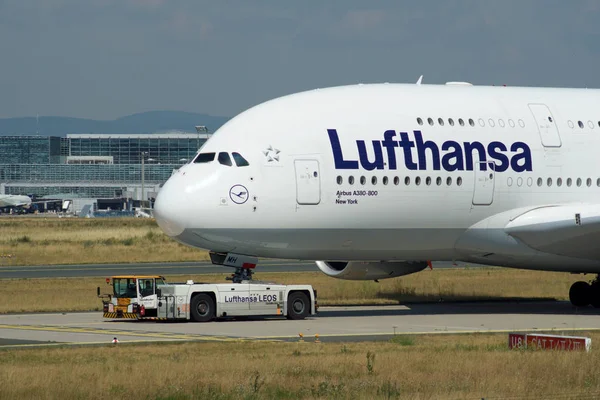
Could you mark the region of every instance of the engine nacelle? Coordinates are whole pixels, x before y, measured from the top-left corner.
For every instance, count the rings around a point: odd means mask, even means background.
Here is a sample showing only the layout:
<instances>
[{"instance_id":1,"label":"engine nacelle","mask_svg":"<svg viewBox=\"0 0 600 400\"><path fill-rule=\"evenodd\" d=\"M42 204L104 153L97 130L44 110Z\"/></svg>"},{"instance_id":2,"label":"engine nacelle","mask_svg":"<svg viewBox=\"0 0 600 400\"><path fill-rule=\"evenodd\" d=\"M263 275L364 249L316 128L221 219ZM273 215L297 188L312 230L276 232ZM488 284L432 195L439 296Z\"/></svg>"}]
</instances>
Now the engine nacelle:
<instances>
[{"instance_id":1,"label":"engine nacelle","mask_svg":"<svg viewBox=\"0 0 600 400\"><path fill-rule=\"evenodd\" d=\"M387 261L377 262L345 261L315 261L320 270L327 275L335 278L351 280L371 280L391 278L410 274L418 272L427 267L427 262L409 262L405 261L397 262L391 262Z\"/></svg>"}]
</instances>

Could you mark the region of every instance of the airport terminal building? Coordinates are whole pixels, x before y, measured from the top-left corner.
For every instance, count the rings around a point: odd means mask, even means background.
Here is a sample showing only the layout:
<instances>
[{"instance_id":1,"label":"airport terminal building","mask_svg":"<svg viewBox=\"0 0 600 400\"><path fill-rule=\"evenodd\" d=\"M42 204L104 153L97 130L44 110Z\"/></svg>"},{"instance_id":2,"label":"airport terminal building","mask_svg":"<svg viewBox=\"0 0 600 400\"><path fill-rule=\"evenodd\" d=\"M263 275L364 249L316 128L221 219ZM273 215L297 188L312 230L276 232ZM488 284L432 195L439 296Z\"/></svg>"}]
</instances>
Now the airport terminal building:
<instances>
[{"instance_id":1,"label":"airport terminal building","mask_svg":"<svg viewBox=\"0 0 600 400\"><path fill-rule=\"evenodd\" d=\"M69 134L63 137L55 136L0 136L0 194L23 194L31 196L34 200L45 199L73 200L74 204L90 202L94 198L93 209L102 208L102 204L112 204L112 209L130 209L144 201L146 205L151 205L161 185L180 167L191 160L211 134L204 133L168 132L169 133L111 135L105 134ZM74 199L89 199L82 202Z\"/></svg>"}]
</instances>

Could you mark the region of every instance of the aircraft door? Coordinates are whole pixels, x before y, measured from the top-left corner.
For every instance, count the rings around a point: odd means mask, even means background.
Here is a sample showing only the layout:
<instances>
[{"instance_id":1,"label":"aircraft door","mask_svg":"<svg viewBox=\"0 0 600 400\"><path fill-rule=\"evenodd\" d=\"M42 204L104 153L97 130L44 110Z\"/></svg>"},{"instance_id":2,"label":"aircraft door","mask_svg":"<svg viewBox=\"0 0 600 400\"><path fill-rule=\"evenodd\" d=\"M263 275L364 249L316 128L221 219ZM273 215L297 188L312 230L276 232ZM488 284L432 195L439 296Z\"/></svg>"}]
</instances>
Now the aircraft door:
<instances>
[{"instance_id":1,"label":"aircraft door","mask_svg":"<svg viewBox=\"0 0 600 400\"><path fill-rule=\"evenodd\" d=\"M543 147L561 147L561 140L558 128L554 119L548 107L543 104L529 104L529 107L534 117Z\"/></svg>"},{"instance_id":2,"label":"aircraft door","mask_svg":"<svg viewBox=\"0 0 600 400\"><path fill-rule=\"evenodd\" d=\"M472 201L473 205L490 205L493 201L495 177L494 163L481 162L475 166L475 179L473 199Z\"/></svg>"},{"instance_id":3,"label":"aircraft door","mask_svg":"<svg viewBox=\"0 0 600 400\"><path fill-rule=\"evenodd\" d=\"M297 203L303 205L315 205L320 203L320 179L319 162L316 160L309 160L297 159L295 162L296 186L297 190Z\"/></svg>"}]
</instances>

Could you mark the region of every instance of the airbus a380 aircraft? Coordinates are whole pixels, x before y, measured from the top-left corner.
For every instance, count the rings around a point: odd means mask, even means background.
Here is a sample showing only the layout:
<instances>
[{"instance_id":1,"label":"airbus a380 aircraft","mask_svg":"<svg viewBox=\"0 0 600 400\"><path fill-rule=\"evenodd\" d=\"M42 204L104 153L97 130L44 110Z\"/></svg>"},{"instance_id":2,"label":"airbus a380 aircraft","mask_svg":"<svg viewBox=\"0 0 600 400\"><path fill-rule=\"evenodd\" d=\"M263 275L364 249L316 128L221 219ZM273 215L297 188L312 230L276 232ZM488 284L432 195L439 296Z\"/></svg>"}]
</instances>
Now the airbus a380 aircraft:
<instances>
[{"instance_id":1,"label":"airbus a380 aircraft","mask_svg":"<svg viewBox=\"0 0 600 400\"><path fill-rule=\"evenodd\" d=\"M600 90L543 88L480 87L458 82L444 85L368 84L315 90L282 97L248 109L221 127L199 152L193 161L179 169L166 183L157 197L154 214L165 233L185 244L221 253L273 258L315 260L323 273L336 278L369 280L395 277L423 270L429 261L453 260L527 269L600 274ZM569 298L575 306L600 305L600 283L581 282L572 285Z\"/></svg>"}]
</instances>

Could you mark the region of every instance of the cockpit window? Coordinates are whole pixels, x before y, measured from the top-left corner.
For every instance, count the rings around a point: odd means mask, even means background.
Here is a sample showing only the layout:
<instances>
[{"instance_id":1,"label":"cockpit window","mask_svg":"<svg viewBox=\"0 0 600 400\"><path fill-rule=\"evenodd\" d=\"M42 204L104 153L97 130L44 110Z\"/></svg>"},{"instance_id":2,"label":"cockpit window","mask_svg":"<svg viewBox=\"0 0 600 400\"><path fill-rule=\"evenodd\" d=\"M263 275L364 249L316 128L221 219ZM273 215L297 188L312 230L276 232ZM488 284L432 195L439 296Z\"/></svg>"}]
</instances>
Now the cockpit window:
<instances>
[{"instance_id":1,"label":"cockpit window","mask_svg":"<svg viewBox=\"0 0 600 400\"><path fill-rule=\"evenodd\" d=\"M216 153L212 152L214 153L201 153L194 159L194 163L206 163L214 161Z\"/></svg>"},{"instance_id":2,"label":"cockpit window","mask_svg":"<svg viewBox=\"0 0 600 400\"><path fill-rule=\"evenodd\" d=\"M238 167L248 166L249 164L247 160L237 152L233 152L232 155L235 162Z\"/></svg>"},{"instance_id":3,"label":"cockpit window","mask_svg":"<svg viewBox=\"0 0 600 400\"><path fill-rule=\"evenodd\" d=\"M218 160L220 164L228 166L232 166L233 165L230 157L228 153L224 152L220 152L218 156Z\"/></svg>"}]
</instances>

